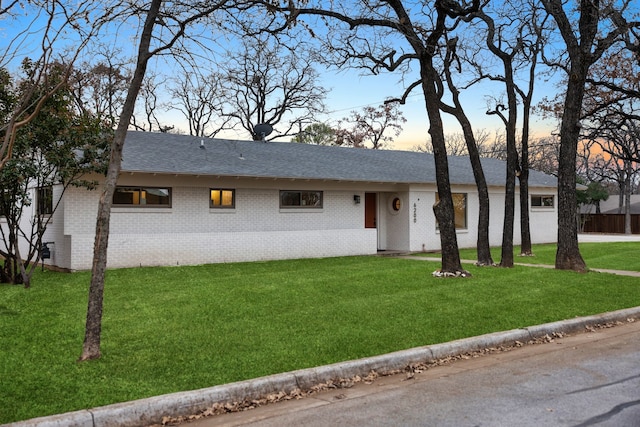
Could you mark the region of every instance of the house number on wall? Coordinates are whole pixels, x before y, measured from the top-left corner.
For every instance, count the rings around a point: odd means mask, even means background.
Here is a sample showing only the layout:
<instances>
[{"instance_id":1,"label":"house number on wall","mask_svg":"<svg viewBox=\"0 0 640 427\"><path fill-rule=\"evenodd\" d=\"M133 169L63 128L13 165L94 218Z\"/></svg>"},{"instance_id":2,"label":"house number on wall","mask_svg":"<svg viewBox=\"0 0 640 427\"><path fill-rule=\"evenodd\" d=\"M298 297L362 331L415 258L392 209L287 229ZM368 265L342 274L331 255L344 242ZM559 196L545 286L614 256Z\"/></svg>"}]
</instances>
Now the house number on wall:
<instances>
[{"instance_id":1,"label":"house number on wall","mask_svg":"<svg viewBox=\"0 0 640 427\"><path fill-rule=\"evenodd\" d=\"M413 220L415 224L417 221L417 205L415 202L413 205Z\"/></svg>"}]
</instances>

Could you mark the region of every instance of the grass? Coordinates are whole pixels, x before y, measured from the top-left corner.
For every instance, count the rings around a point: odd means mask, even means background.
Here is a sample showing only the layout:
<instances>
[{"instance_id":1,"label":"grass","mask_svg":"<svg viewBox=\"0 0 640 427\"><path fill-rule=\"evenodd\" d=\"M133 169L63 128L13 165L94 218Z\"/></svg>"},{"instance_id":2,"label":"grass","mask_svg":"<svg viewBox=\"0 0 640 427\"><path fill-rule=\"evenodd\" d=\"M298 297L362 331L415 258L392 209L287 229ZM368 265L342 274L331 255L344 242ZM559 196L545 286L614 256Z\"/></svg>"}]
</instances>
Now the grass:
<instances>
[{"instance_id":1,"label":"grass","mask_svg":"<svg viewBox=\"0 0 640 427\"><path fill-rule=\"evenodd\" d=\"M380 257L351 257L343 258L209 265L193 267L146 268L111 270L107 273L103 327L102 359L78 364L82 344L89 278L86 272L67 274L39 271L30 290L6 285L0 287L0 422L4 423L173 392L204 387L466 337L640 305L640 285L637 278L597 273L584 274L526 267L503 269L468 267L474 276L468 279L435 279L430 273L440 266L436 263ZM601 252L610 252L609 244L600 244Z\"/></svg>"},{"instance_id":2,"label":"grass","mask_svg":"<svg viewBox=\"0 0 640 427\"><path fill-rule=\"evenodd\" d=\"M583 258L587 264L588 268L595 268L621 270L640 271L640 257L637 256L640 249L640 242L612 242L607 244L599 243L580 243L579 246ZM513 251L515 255L514 259L515 263L555 265L556 244L546 244L542 245L535 245L532 247L534 256L528 257L519 257L520 247L516 246ZM476 249L461 249L460 253L461 259L473 260L477 260ZM492 256L495 262L499 262L501 255L500 247L491 249Z\"/></svg>"}]
</instances>

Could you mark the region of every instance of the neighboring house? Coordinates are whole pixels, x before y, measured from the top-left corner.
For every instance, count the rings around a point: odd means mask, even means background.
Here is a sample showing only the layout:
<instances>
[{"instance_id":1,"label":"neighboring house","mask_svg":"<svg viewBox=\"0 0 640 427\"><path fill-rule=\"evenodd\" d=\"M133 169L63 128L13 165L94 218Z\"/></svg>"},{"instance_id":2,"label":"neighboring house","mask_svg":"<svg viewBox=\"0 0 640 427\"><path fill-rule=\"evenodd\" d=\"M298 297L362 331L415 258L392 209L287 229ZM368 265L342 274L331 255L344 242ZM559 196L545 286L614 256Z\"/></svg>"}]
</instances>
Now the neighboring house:
<instances>
[{"instance_id":1,"label":"neighboring house","mask_svg":"<svg viewBox=\"0 0 640 427\"><path fill-rule=\"evenodd\" d=\"M610 233L625 233L625 206L619 207L620 202L619 195L611 195L608 200L601 202L600 206L601 212L597 214L594 206L588 204L586 209L582 209L582 232ZM636 234L640 234L640 195L631 195L631 204L629 205L631 233Z\"/></svg>"},{"instance_id":2,"label":"neighboring house","mask_svg":"<svg viewBox=\"0 0 640 427\"><path fill-rule=\"evenodd\" d=\"M129 132L125 143L123 161L111 215L108 267L175 265L372 254L382 251L429 251L441 248L438 229L432 208L437 195L433 157L426 153L319 146L296 143L257 142L205 139L189 136L159 133ZM70 270L91 269L97 209L101 192L69 187L51 222L45 240L52 242L49 263ZM472 171L468 157L453 157L449 159L450 177L456 205L456 221L459 247L474 247L476 243L478 200ZM555 177L532 171L530 179L532 239L534 243L555 242L557 234L557 190ZM491 245L500 245L503 219L505 162L493 159L483 159L491 200ZM519 222L516 217L514 240L518 244L520 237Z\"/></svg>"},{"instance_id":3,"label":"neighboring house","mask_svg":"<svg viewBox=\"0 0 640 427\"><path fill-rule=\"evenodd\" d=\"M600 202L600 214L624 214L625 210L624 206L620 207L620 196L617 194L611 194L608 199ZM631 203L630 208L631 214L640 214L640 195L636 194L630 195ZM587 204L585 205L581 205L580 210L580 214L596 214L596 205Z\"/></svg>"}]
</instances>

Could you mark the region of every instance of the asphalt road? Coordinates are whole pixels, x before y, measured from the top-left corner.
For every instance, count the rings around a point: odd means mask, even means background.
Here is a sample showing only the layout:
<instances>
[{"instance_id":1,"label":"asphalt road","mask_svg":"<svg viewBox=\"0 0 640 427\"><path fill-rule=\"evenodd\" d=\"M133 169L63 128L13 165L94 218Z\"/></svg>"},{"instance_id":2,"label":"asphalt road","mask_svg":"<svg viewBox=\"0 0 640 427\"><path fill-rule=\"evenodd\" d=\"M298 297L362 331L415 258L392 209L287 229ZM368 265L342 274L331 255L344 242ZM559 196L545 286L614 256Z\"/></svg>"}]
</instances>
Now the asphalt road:
<instances>
[{"instance_id":1,"label":"asphalt road","mask_svg":"<svg viewBox=\"0 0 640 427\"><path fill-rule=\"evenodd\" d=\"M359 384L349 389L336 389L299 400L276 403L241 413L227 414L184 424L184 427L247 426L257 427L278 426L471 426L569 426L574 427L593 426L640 427L640 321L633 323L557 339L550 343L524 346L510 351L491 354L432 368L409 379L406 374L381 378L370 384Z\"/></svg>"}]
</instances>

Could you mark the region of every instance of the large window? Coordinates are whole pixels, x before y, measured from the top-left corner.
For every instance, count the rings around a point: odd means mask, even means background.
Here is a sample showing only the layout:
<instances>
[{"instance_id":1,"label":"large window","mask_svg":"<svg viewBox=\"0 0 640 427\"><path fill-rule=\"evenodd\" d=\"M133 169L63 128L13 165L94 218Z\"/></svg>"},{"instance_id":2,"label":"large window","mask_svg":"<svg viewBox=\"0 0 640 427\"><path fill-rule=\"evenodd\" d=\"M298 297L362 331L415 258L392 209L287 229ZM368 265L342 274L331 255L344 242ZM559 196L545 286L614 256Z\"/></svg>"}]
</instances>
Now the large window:
<instances>
[{"instance_id":1,"label":"large window","mask_svg":"<svg viewBox=\"0 0 640 427\"><path fill-rule=\"evenodd\" d=\"M455 223L455 229L467 229L467 193L452 193L452 198L454 207ZM436 192L436 201L438 201L440 196Z\"/></svg>"},{"instance_id":2,"label":"large window","mask_svg":"<svg viewBox=\"0 0 640 427\"><path fill-rule=\"evenodd\" d=\"M126 187L122 186L116 188L113 199L113 204L117 206L135 206L158 207L171 207L171 188L147 187Z\"/></svg>"},{"instance_id":3,"label":"large window","mask_svg":"<svg viewBox=\"0 0 640 427\"><path fill-rule=\"evenodd\" d=\"M53 212L53 195L52 186L42 187L37 189L37 196L36 194L37 202L37 215L51 215Z\"/></svg>"},{"instance_id":4,"label":"large window","mask_svg":"<svg viewBox=\"0 0 640 427\"><path fill-rule=\"evenodd\" d=\"M323 191L296 191L284 190L280 192L280 208L323 208Z\"/></svg>"},{"instance_id":5,"label":"large window","mask_svg":"<svg viewBox=\"0 0 640 427\"><path fill-rule=\"evenodd\" d=\"M555 203L555 197L552 195L531 195L531 206L538 208L545 208L550 209L554 207Z\"/></svg>"},{"instance_id":6,"label":"large window","mask_svg":"<svg viewBox=\"0 0 640 427\"><path fill-rule=\"evenodd\" d=\"M228 208L230 209L235 208L235 190L231 189L210 189L210 208Z\"/></svg>"}]
</instances>

